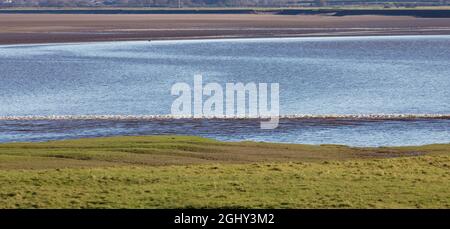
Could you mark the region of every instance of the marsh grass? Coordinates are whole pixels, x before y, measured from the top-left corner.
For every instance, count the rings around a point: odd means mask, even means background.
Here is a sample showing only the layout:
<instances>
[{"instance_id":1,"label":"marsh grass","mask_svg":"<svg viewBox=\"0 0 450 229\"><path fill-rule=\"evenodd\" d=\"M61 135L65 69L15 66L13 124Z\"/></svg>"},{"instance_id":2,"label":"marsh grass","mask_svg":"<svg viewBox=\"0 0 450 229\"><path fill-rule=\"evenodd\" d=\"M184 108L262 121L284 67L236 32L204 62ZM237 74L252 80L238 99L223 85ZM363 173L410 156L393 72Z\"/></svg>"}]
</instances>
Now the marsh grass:
<instances>
[{"instance_id":1,"label":"marsh grass","mask_svg":"<svg viewBox=\"0 0 450 229\"><path fill-rule=\"evenodd\" d=\"M150 137L122 137L73 140L38 143L13 143L0 145L0 208L7 208L450 208L450 146L445 144L416 147L372 148L353 148L335 145L320 146L258 143L251 142L227 143L195 137L156 136Z\"/></svg>"}]
</instances>

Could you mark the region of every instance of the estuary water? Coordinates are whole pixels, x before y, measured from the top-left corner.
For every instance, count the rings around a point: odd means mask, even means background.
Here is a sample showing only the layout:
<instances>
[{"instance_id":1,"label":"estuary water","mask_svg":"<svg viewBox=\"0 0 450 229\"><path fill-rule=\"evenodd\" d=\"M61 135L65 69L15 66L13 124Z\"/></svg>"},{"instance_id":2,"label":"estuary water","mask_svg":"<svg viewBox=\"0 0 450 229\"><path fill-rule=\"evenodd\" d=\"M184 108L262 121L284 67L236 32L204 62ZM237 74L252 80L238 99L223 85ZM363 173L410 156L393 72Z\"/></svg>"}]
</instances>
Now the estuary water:
<instances>
[{"instance_id":1,"label":"estuary water","mask_svg":"<svg viewBox=\"0 0 450 229\"><path fill-rule=\"evenodd\" d=\"M106 42L91 43L0 46L0 142L25 141L40 141L71 138L103 136L168 134L195 135L230 141L248 140L316 144L343 144L359 146L400 145L414 145L450 142L450 36L375 36L367 37L285 38L160 41ZM215 82L225 87L225 83L280 83L280 112L282 116L279 127L274 130L260 130L259 120L237 119L172 119L168 116L175 97L170 92L172 85L180 82L192 84L194 74L202 74L204 83Z\"/></svg>"}]
</instances>

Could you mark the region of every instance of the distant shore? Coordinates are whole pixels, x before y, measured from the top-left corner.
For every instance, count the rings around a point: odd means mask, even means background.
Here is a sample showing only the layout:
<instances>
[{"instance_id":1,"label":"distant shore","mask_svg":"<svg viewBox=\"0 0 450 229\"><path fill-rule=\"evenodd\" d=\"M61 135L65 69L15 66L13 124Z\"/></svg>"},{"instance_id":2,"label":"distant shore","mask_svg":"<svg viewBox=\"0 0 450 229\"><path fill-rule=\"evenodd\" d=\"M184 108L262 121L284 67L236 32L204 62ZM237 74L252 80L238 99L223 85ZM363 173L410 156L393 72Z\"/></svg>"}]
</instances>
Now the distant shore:
<instances>
[{"instance_id":1,"label":"distant shore","mask_svg":"<svg viewBox=\"0 0 450 229\"><path fill-rule=\"evenodd\" d=\"M87 14L11 13L0 13L0 44L23 44L46 43L76 42L113 41L190 39L237 38L282 37L347 36L386 35L450 35L450 17L436 17L430 18L406 16L360 15L347 16L313 15L280 15L271 13L263 14L113 14Z\"/></svg>"},{"instance_id":2,"label":"distant shore","mask_svg":"<svg viewBox=\"0 0 450 229\"><path fill-rule=\"evenodd\" d=\"M26 13L37 14L263 14L286 15L319 15L340 16L363 15L398 16L407 16L431 18L450 18L450 6L431 6L413 7L409 8L403 7L396 8L396 7L389 8L378 6L359 6L319 7L230 7L184 7L180 8L166 7L113 7L36 7L0 8L0 14L22 14Z\"/></svg>"}]
</instances>

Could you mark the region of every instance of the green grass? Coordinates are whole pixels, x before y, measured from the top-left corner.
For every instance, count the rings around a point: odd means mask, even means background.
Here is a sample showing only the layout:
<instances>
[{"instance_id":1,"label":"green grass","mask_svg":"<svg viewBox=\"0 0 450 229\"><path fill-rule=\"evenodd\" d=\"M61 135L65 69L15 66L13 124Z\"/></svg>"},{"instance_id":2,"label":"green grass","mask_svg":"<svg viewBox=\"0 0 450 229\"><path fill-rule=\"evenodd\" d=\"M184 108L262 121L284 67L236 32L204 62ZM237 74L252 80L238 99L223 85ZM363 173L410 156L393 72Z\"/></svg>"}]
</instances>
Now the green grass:
<instances>
[{"instance_id":1,"label":"green grass","mask_svg":"<svg viewBox=\"0 0 450 229\"><path fill-rule=\"evenodd\" d=\"M354 148L335 145L320 146L259 143L252 142L226 143L197 137L145 136L84 139L38 143L18 143L0 144L0 208L450 208L450 145L446 144L415 147Z\"/></svg>"}]
</instances>

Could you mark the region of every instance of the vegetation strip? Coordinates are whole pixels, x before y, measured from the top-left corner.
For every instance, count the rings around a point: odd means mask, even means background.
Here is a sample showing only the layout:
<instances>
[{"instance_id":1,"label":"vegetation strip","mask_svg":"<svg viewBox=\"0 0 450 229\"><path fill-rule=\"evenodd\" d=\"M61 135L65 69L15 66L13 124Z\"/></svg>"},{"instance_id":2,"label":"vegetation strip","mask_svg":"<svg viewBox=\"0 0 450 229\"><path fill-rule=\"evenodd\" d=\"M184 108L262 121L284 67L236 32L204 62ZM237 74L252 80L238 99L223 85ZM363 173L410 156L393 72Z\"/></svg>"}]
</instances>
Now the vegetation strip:
<instances>
[{"instance_id":1,"label":"vegetation strip","mask_svg":"<svg viewBox=\"0 0 450 229\"><path fill-rule=\"evenodd\" d=\"M32 143L16 143L0 144L0 208L446 208L450 207L450 144L409 147L356 148L336 145L299 145L247 142L227 143L196 137L174 136L142 136L83 139Z\"/></svg>"}]
</instances>

